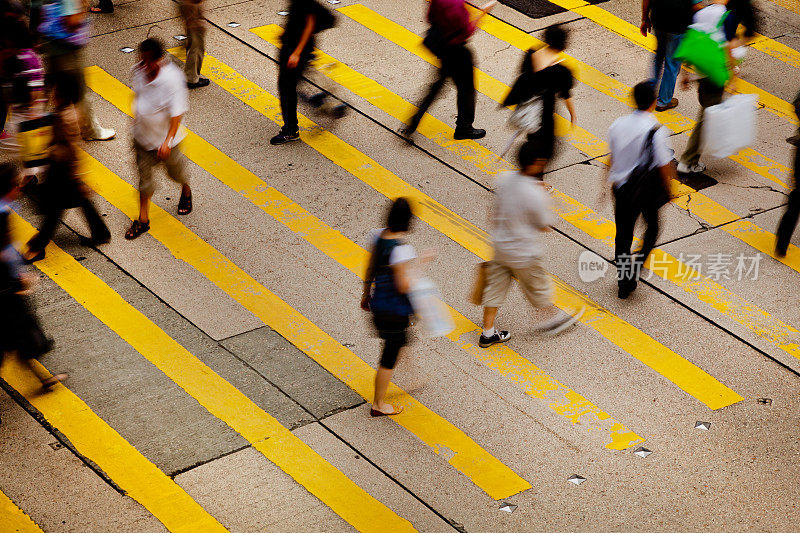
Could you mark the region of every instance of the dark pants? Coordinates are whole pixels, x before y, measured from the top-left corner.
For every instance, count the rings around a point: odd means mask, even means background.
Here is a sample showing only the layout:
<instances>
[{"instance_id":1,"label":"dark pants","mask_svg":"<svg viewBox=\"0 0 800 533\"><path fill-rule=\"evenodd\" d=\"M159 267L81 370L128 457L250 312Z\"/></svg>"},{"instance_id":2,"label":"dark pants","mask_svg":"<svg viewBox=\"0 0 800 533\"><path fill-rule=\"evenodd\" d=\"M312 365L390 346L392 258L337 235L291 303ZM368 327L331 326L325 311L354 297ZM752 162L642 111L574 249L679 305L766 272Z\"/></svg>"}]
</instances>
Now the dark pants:
<instances>
[{"instance_id":1,"label":"dark pants","mask_svg":"<svg viewBox=\"0 0 800 533\"><path fill-rule=\"evenodd\" d=\"M798 187L798 174L800 163L800 149L795 148L794 166L793 173L794 187L789 195L789 199L787 207L781 219L777 232L777 242L776 249L781 255L785 255L800 215L800 190Z\"/></svg>"},{"instance_id":2,"label":"dark pants","mask_svg":"<svg viewBox=\"0 0 800 533\"><path fill-rule=\"evenodd\" d=\"M443 87L448 77L452 78L457 90L457 113L456 128L471 128L474 120L476 103L474 73L474 62L472 53L466 45L459 45L446 47L441 57L441 67L438 72L437 77L429 87L428 92L420 104L417 112L412 119L408 130L415 131L420 121Z\"/></svg>"},{"instance_id":3,"label":"dark pants","mask_svg":"<svg viewBox=\"0 0 800 533\"><path fill-rule=\"evenodd\" d=\"M379 364L381 368L392 369L395 367L399 353L401 348L407 344L407 335L406 331L410 324L409 316L405 315L398 315L383 313L374 313L373 318L375 326L378 331L380 338L384 340L384 345Z\"/></svg>"},{"instance_id":4,"label":"dark pants","mask_svg":"<svg viewBox=\"0 0 800 533\"><path fill-rule=\"evenodd\" d=\"M615 204L614 209L616 229L615 244L615 261L617 265L619 286L629 288L635 286L643 263L654 248L659 232L659 225L658 208L646 205L633 205L627 195L624 186L614 189ZM637 252L635 261L631 253L631 247L633 240L635 225L640 214L646 223L646 229L641 250Z\"/></svg>"},{"instance_id":5,"label":"dark pants","mask_svg":"<svg viewBox=\"0 0 800 533\"><path fill-rule=\"evenodd\" d=\"M43 250L52 239L58 224L63 214L67 207L56 199L46 199L44 207L44 220L37 234L28 243L31 250L37 252ZM92 240L104 240L111 236L108 228L93 204L88 198L81 197L77 202L79 207L82 211L90 228L91 236Z\"/></svg>"},{"instance_id":6,"label":"dark pants","mask_svg":"<svg viewBox=\"0 0 800 533\"><path fill-rule=\"evenodd\" d=\"M655 30L657 45L654 66L654 81L658 89L657 105L664 106L670 103L673 96L678 74L679 74L681 66L681 61L674 58L674 54L677 49L681 39L682 35Z\"/></svg>"},{"instance_id":7,"label":"dark pants","mask_svg":"<svg viewBox=\"0 0 800 533\"><path fill-rule=\"evenodd\" d=\"M286 67L289 55L281 55L279 61L278 88L283 124L282 131L286 133L296 133L299 129L298 124L297 107L298 101L297 90L297 86L311 55L311 48L309 47L307 51L302 54L297 66L292 70Z\"/></svg>"},{"instance_id":8,"label":"dark pants","mask_svg":"<svg viewBox=\"0 0 800 533\"><path fill-rule=\"evenodd\" d=\"M681 159L682 162L690 166L697 164L699 162L702 152L702 148L701 144L704 113L706 108L721 103L724 95L724 88L717 86L706 78L703 78L698 81L698 98L701 108L696 123Z\"/></svg>"}]
</instances>

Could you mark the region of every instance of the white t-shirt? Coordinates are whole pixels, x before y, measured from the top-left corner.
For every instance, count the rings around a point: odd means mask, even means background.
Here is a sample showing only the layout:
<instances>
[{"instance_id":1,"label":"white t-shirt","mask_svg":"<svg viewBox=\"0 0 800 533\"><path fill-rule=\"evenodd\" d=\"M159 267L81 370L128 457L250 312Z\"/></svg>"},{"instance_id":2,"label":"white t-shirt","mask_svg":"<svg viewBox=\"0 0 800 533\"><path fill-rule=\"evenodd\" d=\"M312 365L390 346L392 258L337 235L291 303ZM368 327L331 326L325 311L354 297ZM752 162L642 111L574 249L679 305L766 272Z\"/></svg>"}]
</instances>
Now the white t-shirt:
<instances>
[{"instance_id":1,"label":"white t-shirt","mask_svg":"<svg viewBox=\"0 0 800 533\"><path fill-rule=\"evenodd\" d=\"M495 261L510 268L526 268L542 255L542 251L539 234L543 230L553 225L556 219L552 206L552 201L542 182L535 178L511 171L499 175L496 181L492 236Z\"/></svg>"},{"instance_id":2,"label":"white t-shirt","mask_svg":"<svg viewBox=\"0 0 800 533\"><path fill-rule=\"evenodd\" d=\"M660 126L653 137L653 167L660 167L668 164L673 160L674 151L669 147L667 130L659 124L653 113L638 110L630 114L619 118L614 121L609 129L609 143L611 151L612 164L609 174L608 180L616 189L625 183L634 169L643 161L646 156L643 149L647 136L653 127Z\"/></svg>"},{"instance_id":3,"label":"white t-shirt","mask_svg":"<svg viewBox=\"0 0 800 533\"><path fill-rule=\"evenodd\" d=\"M415 259L417 255L413 246L406 244L400 244L393 249L389 258L389 264L394 265ZM378 228L370 231L368 238L373 247L377 242L385 228Z\"/></svg>"},{"instance_id":4,"label":"white t-shirt","mask_svg":"<svg viewBox=\"0 0 800 533\"><path fill-rule=\"evenodd\" d=\"M188 109L188 91L184 74L174 63L165 59L155 80L148 82L143 68L138 66L133 69L132 76L133 89L135 94L133 103L134 121L133 133L135 141L146 150L155 150L159 148L166 138L169 131L171 118L185 114ZM185 129L181 126L171 143L171 147L176 146L186 135Z\"/></svg>"},{"instance_id":5,"label":"white t-shirt","mask_svg":"<svg viewBox=\"0 0 800 533\"><path fill-rule=\"evenodd\" d=\"M725 43L726 39L724 29L720 24L720 20L725 16L727 9L725 5L719 4L712 4L699 10L694 14L691 27L697 30L710 34L713 39L720 43Z\"/></svg>"}]
</instances>

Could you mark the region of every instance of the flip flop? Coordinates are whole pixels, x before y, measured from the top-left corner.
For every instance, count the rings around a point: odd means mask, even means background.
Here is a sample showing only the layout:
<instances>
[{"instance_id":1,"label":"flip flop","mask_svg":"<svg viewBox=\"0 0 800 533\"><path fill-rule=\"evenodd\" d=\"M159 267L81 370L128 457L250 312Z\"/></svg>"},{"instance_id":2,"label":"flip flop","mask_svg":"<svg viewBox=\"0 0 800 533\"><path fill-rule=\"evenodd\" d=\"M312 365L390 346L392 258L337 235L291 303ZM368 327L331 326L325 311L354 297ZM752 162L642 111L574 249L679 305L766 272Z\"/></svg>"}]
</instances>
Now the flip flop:
<instances>
[{"instance_id":1,"label":"flip flop","mask_svg":"<svg viewBox=\"0 0 800 533\"><path fill-rule=\"evenodd\" d=\"M150 226L149 222L147 223L143 223L138 220L134 220L131 226L125 234L125 238L128 240L132 240L138 237L149 230Z\"/></svg>"},{"instance_id":2,"label":"flip flop","mask_svg":"<svg viewBox=\"0 0 800 533\"><path fill-rule=\"evenodd\" d=\"M179 200L177 212L178 215L187 215L192 212L193 207L192 204L192 194L186 195L182 194Z\"/></svg>"},{"instance_id":3,"label":"flip flop","mask_svg":"<svg viewBox=\"0 0 800 533\"><path fill-rule=\"evenodd\" d=\"M402 413L405 408L392 405L393 412L389 413L385 413L381 411L371 408L370 413L371 417L392 416Z\"/></svg>"}]
</instances>

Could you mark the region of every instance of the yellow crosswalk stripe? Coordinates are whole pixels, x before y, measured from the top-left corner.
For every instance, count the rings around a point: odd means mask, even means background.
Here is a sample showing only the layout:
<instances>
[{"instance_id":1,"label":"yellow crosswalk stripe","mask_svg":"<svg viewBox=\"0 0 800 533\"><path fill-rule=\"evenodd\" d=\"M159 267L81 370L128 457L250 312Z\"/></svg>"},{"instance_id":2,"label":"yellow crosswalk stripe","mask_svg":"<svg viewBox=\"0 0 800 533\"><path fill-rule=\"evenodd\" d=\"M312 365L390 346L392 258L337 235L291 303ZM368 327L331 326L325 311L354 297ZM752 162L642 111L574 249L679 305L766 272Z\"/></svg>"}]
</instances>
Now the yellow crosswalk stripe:
<instances>
[{"instance_id":1,"label":"yellow crosswalk stripe","mask_svg":"<svg viewBox=\"0 0 800 533\"><path fill-rule=\"evenodd\" d=\"M187 156L202 168L239 193L314 246L358 276L363 278L367 256L366 251L320 220L207 142L190 131L183 143ZM486 350L476 350L470 341L460 339L468 334L473 338L481 329L454 309L450 308L458 333L450 334L450 339L486 365L502 374L520 386L529 396L547 401L550 408L603 441L607 449L622 450L645 440L579 394L545 373L528 360L506 346L498 345ZM131 90L104 72L95 69L90 79L90 86L124 111L129 111L127 96Z\"/></svg>"},{"instance_id":2,"label":"yellow crosswalk stripe","mask_svg":"<svg viewBox=\"0 0 800 533\"><path fill-rule=\"evenodd\" d=\"M555 304L563 309L574 309L584 304L589 308L580 320L651 368L712 409L717 409L740 401L742 397L696 366L591 300L554 276L556 288ZM479 257L487 261L491 256L491 245L487 234L387 170L375 161L304 116L299 115L301 139L324 156L388 198L407 196L415 205L419 218ZM277 98L212 56L205 55L203 73L234 96L275 123L280 123L280 106Z\"/></svg>"},{"instance_id":3,"label":"yellow crosswalk stripe","mask_svg":"<svg viewBox=\"0 0 800 533\"><path fill-rule=\"evenodd\" d=\"M756 34L753 39L749 44L749 46L777 59L795 68L800 68L800 52L786 45L760 34Z\"/></svg>"},{"instance_id":4,"label":"yellow crosswalk stripe","mask_svg":"<svg viewBox=\"0 0 800 533\"><path fill-rule=\"evenodd\" d=\"M796 0L768 0L771 2L783 8L796 14L800 15L800 1Z\"/></svg>"},{"instance_id":5,"label":"yellow crosswalk stripe","mask_svg":"<svg viewBox=\"0 0 800 533\"><path fill-rule=\"evenodd\" d=\"M720 312L744 326L753 333L795 357L800 358L800 349L795 341L798 331L731 292L715 281L700 274L663 250L655 250L648 265L657 265L653 273L681 287ZM321 50L316 50L317 59L312 65L332 80L362 97L386 113L401 121L406 121L416 109L412 104ZM553 189L557 212L565 220L592 237L604 243L613 250L615 231L614 223L559 191ZM497 155L473 141L462 141L455 150L466 160L487 173L496 173L495 169L483 162L497 160ZM420 125L420 133L446 149L452 146L453 129L429 114ZM282 29L275 24L251 29L253 33L276 46L281 46L278 38Z\"/></svg>"},{"instance_id":6,"label":"yellow crosswalk stripe","mask_svg":"<svg viewBox=\"0 0 800 533\"><path fill-rule=\"evenodd\" d=\"M10 533L14 532L19 533L43 533L42 529L23 511L17 505L0 490L0 531Z\"/></svg>"},{"instance_id":7,"label":"yellow crosswalk stripe","mask_svg":"<svg viewBox=\"0 0 800 533\"><path fill-rule=\"evenodd\" d=\"M549 0L554 4L578 14L646 49L654 53L656 45L655 37L651 34L646 37L642 36L638 27L597 6L582 0ZM793 124L798 124L798 120L790 103L775 96L742 79L737 79L736 84L736 92L757 95L761 104L771 113Z\"/></svg>"},{"instance_id":8,"label":"yellow crosswalk stripe","mask_svg":"<svg viewBox=\"0 0 800 533\"><path fill-rule=\"evenodd\" d=\"M790 244L790 249L786 256L781 258L774 255L775 235L764 230L751 221L742 219L736 214L707 196L673 180L672 185L672 194L682 196L672 202L705 221L713 227L717 227L737 238L759 251L800 272L800 248ZM339 10L361 24L401 47L423 58L430 53L422 46L420 37L401 26L362 5L354 4ZM481 27L502 40L525 51L533 42L531 36L494 18L487 17ZM763 161L764 157L747 149L734 156L734 160L779 184L779 179L772 175L775 169L789 170L772 161ZM675 114L672 111L658 114L661 119L670 113ZM619 100L629 105L628 100Z\"/></svg>"},{"instance_id":9,"label":"yellow crosswalk stripe","mask_svg":"<svg viewBox=\"0 0 800 533\"><path fill-rule=\"evenodd\" d=\"M383 531L383 524L399 531L413 531L413 527L355 484L241 392L197 358L71 256L51 243L47 249L46 259L36 263L37 267L84 307L192 397L211 414L223 421L265 456L359 531ZM123 181L85 153L83 162L91 182L113 178ZM176 513L181 509L181 497L169 492L150 479L152 474L147 479L155 492L149 497L166 498L160 505L169 508L174 504ZM195 520L194 525L183 525L186 531L213 531L222 527L214 523L201 524ZM34 232L33 228L16 215L13 222L23 225L20 235L26 241ZM169 215L156 208L153 219L154 224L168 225ZM200 254L196 249L183 249L175 256L188 261ZM113 465L115 469L123 468L132 474L143 467L132 460L126 464ZM125 192L132 203L136 200L129 185ZM121 446L109 438L109 445ZM141 501L148 508L153 502ZM171 529L175 526L161 519ZM114 472L107 472L115 481Z\"/></svg>"}]
</instances>

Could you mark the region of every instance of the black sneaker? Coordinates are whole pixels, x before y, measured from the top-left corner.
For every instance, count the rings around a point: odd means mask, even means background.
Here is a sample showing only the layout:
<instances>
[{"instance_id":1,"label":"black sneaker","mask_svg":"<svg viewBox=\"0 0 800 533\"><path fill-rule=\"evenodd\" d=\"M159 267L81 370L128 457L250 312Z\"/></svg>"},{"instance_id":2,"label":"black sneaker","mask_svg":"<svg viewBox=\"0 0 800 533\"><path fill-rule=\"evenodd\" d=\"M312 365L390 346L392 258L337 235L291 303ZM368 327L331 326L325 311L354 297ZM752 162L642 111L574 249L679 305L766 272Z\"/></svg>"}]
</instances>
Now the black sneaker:
<instances>
[{"instance_id":1,"label":"black sneaker","mask_svg":"<svg viewBox=\"0 0 800 533\"><path fill-rule=\"evenodd\" d=\"M618 287L618 299L626 299L633 293L637 286L636 281L631 284L620 284Z\"/></svg>"},{"instance_id":2,"label":"black sneaker","mask_svg":"<svg viewBox=\"0 0 800 533\"><path fill-rule=\"evenodd\" d=\"M187 82L187 87L190 89L194 89L208 86L210 84L210 80L206 78L199 78L197 82Z\"/></svg>"},{"instance_id":3,"label":"black sneaker","mask_svg":"<svg viewBox=\"0 0 800 533\"><path fill-rule=\"evenodd\" d=\"M478 129L470 127L468 128L462 128L456 127L454 134L454 140L475 139L479 139L485 137L487 131L483 129Z\"/></svg>"},{"instance_id":4,"label":"black sneaker","mask_svg":"<svg viewBox=\"0 0 800 533\"><path fill-rule=\"evenodd\" d=\"M281 145L289 142L296 141L300 139L299 132L287 133L281 130L277 135L270 139L270 145Z\"/></svg>"},{"instance_id":5,"label":"black sneaker","mask_svg":"<svg viewBox=\"0 0 800 533\"><path fill-rule=\"evenodd\" d=\"M328 95L324 92L320 92L308 97L307 101L310 105L315 108L320 108L324 105Z\"/></svg>"},{"instance_id":6,"label":"black sneaker","mask_svg":"<svg viewBox=\"0 0 800 533\"><path fill-rule=\"evenodd\" d=\"M481 334L479 341L479 346L482 348L486 348L492 345L505 342L510 339L510 333L507 331L496 331L491 337L487 337Z\"/></svg>"}]
</instances>

